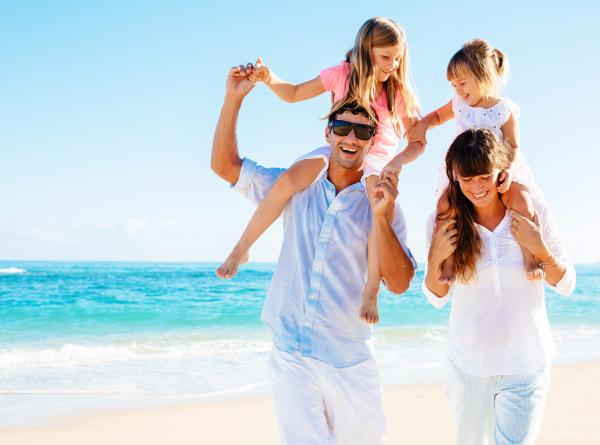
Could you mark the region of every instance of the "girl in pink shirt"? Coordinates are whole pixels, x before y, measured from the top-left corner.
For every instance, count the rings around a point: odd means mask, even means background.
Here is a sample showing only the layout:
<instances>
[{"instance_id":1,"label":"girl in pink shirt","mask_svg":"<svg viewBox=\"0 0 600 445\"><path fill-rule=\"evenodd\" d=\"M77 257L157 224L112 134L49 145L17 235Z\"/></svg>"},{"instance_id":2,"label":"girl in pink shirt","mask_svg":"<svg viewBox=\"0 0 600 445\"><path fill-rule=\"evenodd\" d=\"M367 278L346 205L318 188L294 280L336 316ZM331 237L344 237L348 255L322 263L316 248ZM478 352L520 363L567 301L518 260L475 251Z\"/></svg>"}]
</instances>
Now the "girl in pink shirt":
<instances>
[{"instance_id":1,"label":"girl in pink shirt","mask_svg":"<svg viewBox=\"0 0 600 445\"><path fill-rule=\"evenodd\" d=\"M259 59L254 67L247 70L239 70L239 76L249 75L251 81L264 82L278 97L287 102L297 102L313 98L327 91L331 92L333 104L332 113L344 103L355 102L367 109L373 120L378 123L372 146L365 158L363 180L370 200L374 194L373 189L382 170L394 156L401 136L416 122L419 116L419 106L409 79L407 45L402 28L389 18L376 17L368 20L359 28L354 47L347 53L345 62L324 70L314 79L295 85L280 79ZM230 278L235 275L240 264L247 261L249 248L279 216L293 195L307 187L319 177L327 162L329 151L328 146L325 151L319 150L301 158L281 175L272 189L258 207L242 236L227 259L217 270L217 275L222 278ZM368 247L368 275L362 298L360 317L370 323L378 322L377 296L381 279L373 230L370 231ZM412 161L423 152L424 143L414 140L398 155L404 163ZM398 175L402 165L387 169Z\"/></svg>"}]
</instances>

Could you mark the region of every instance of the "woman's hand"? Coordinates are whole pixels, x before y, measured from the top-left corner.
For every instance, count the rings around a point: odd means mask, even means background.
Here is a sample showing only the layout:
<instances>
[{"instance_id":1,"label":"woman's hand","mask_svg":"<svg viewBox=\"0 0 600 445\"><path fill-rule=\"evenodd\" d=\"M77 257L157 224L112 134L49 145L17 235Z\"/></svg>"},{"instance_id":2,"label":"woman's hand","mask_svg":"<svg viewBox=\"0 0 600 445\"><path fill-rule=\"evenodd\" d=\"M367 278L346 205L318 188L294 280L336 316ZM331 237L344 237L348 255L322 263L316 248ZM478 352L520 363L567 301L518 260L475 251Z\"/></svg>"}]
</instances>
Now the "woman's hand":
<instances>
[{"instance_id":1,"label":"woman's hand","mask_svg":"<svg viewBox=\"0 0 600 445\"><path fill-rule=\"evenodd\" d=\"M514 237L521 245L532 253L536 258L542 258L546 256L548 252L548 249L544 241L537 213L533 215L535 220L531 221L522 215L514 210L510 210L512 218L511 227L511 232Z\"/></svg>"},{"instance_id":2,"label":"woman's hand","mask_svg":"<svg viewBox=\"0 0 600 445\"><path fill-rule=\"evenodd\" d=\"M453 218L449 218L442 223L434 232L429 251L429 267L439 268L443 262L453 254L456 249L458 231L456 227L456 220Z\"/></svg>"},{"instance_id":3,"label":"woman's hand","mask_svg":"<svg viewBox=\"0 0 600 445\"><path fill-rule=\"evenodd\" d=\"M442 222L434 232L432 238L428 256L428 263L426 273L424 280L426 287L437 296L441 298L448 294L450 283L440 283L440 276L443 262L453 254L456 249L458 231L456 228L456 219L450 218Z\"/></svg>"}]
</instances>

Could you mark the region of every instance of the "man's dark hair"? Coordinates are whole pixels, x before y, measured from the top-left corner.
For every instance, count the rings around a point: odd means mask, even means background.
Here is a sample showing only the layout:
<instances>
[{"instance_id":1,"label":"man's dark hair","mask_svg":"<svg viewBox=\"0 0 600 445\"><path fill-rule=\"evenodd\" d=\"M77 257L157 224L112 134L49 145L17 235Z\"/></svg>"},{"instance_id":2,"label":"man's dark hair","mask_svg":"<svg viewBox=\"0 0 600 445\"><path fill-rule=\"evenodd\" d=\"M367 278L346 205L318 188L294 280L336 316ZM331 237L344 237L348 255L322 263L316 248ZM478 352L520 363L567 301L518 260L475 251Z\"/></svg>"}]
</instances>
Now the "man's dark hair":
<instances>
[{"instance_id":1,"label":"man's dark hair","mask_svg":"<svg viewBox=\"0 0 600 445\"><path fill-rule=\"evenodd\" d=\"M357 114L363 115L365 117L369 120L369 124L373 126L377 129L378 121L374 121L369 112L365 108L360 106L357 102L353 101L351 102L343 103L341 104L337 103L333 105L331 110L327 117L328 121L328 125L332 123L333 120L336 120L338 115L348 111L356 115Z\"/></svg>"}]
</instances>

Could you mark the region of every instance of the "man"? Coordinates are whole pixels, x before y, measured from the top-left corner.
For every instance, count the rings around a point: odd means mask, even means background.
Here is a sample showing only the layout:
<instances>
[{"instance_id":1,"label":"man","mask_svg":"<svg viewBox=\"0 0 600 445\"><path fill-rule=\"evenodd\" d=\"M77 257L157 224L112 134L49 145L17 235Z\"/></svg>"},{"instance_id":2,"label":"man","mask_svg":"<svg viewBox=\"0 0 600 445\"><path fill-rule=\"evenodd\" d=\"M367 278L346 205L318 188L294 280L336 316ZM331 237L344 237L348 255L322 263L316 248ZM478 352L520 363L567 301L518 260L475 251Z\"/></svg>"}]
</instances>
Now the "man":
<instances>
[{"instance_id":1,"label":"man","mask_svg":"<svg viewBox=\"0 0 600 445\"><path fill-rule=\"evenodd\" d=\"M414 274L415 262L405 244L406 237L405 223L400 207L394 202L397 195L397 178L392 175L381 180L377 186L377 197L371 210L361 178L364 158L372 143L375 127L365 110L353 104L347 104L329 118L325 134L332 153L326 172L309 187L292 198L284 213L284 237L281 253L261 316L273 332L273 346L270 362L274 382L273 395L283 443L288 445L313 444L373 445L383 443L385 420L382 408L380 381L369 343L372 327L359 319L360 298L367 271L367 241L371 224L375 224L380 258L381 275L389 290L399 294L406 290ZM264 197L283 170L263 167L239 156L236 137L236 123L243 99L253 87L244 67L231 68L227 81L226 95L214 138L211 165L213 171L256 204ZM371 134L368 140L356 138L357 129L362 138Z\"/></svg>"}]
</instances>

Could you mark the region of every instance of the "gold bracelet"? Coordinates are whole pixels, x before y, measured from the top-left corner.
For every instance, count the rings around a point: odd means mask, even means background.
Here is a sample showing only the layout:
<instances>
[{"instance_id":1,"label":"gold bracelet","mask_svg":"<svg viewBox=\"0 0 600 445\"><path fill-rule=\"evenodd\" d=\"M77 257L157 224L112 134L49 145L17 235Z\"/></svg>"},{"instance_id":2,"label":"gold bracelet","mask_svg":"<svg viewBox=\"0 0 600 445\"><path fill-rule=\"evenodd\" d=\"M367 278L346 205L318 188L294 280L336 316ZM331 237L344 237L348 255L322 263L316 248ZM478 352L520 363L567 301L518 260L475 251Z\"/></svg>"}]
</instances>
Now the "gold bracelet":
<instances>
[{"instance_id":1,"label":"gold bracelet","mask_svg":"<svg viewBox=\"0 0 600 445\"><path fill-rule=\"evenodd\" d=\"M560 266L560 262L557 260L555 256L551 254L551 256L549 260L545 262L539 262L540 267L544 270L548 270L556 268Z\"/></svg>"}]
</instances>

